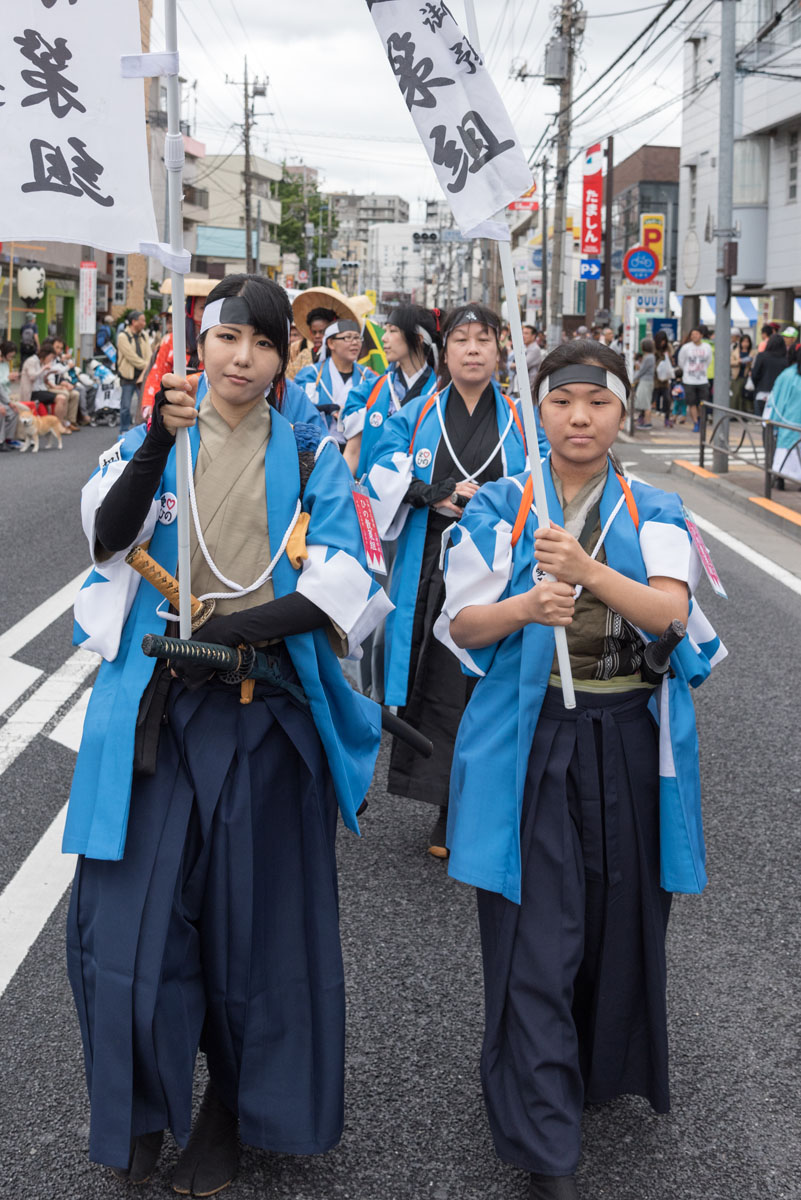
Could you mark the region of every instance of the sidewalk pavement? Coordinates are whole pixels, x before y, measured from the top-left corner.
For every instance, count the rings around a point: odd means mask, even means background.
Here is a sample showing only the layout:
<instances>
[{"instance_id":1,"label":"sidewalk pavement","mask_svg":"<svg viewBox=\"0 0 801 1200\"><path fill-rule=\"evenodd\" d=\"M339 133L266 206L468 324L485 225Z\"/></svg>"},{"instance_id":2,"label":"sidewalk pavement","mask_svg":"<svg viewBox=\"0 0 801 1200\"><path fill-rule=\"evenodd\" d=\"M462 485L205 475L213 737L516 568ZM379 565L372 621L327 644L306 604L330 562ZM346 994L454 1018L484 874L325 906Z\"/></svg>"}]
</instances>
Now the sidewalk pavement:
<instances>
[{"instance_id":1,"label":"sidewalk pavement","mask_svg":"<svg viewBox=\"0 0 801 1200\"><path fill-rule=\"evenodd\" d=\"M708 440L705 448L704 467L699 466L700 435L692 432L692 423L665 428L662 417L655 414L651 428L637 428L633 437L624 432L619 435L619 441L644 449L664 449L665 457L672 459L670 472L691 476L695 483L726 497L733 505L797 539L801 539L801 487L788 480L783 491L774 485L769 499L764 496L764 471L756 464L762 460L761 440L754 445L748 436L743 437L743 429L732 423L728 444L733 452L736 448L743 458L730 458L727 472L713 471L713 450ZM755 437L759 439L759 431L755 429Z\"/></svg>"}]
</instances>

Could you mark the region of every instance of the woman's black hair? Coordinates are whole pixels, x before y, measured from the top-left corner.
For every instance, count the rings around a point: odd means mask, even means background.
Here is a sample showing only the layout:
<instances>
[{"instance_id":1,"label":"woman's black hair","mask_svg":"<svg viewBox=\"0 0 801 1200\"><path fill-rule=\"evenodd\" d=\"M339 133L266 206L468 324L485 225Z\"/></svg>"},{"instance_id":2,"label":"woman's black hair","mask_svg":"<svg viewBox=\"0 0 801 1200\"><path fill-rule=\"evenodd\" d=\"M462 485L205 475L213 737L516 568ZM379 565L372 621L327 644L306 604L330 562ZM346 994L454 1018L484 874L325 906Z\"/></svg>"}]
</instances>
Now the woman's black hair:
<instances>
[{"instance_id":1,"label":"woman's black hair","mask_svg":"<svg viewBox=\"0 0 801 1200\"><path fill-rule=\"evenodd\" d=\"M742 342L747 341L748 343L748 354L752 351L753 347L753 343L752 339L750 335L746 333L741 335L739 339L739 346L742 347Z\"/></svg>"},{"instance_id":2,"label":"woman's black hair","mask_svg":"<svg viewBox=\"0 0 801 1200\"><path fill-rule=\"evenodd\" d=\"M283 382L288 362L289 350L289 330L293 314L285 289L263 275L241 273L227 276L217 284L207 297L207 306L219 300L234 296L240 296L246 301L253 319L252 323L257 332L270 339L279 355L280 368L273 381L273 402L280 411L280 398L283 393ZM200 333L198 341L202 348L206 333Z\"/></svg>"},{"instance_id":3,"label":"woman's black hair","mask_svg":"<svg viewBox=\"0 0 801 1200\"><path fill-rule=\"evenodd\" d=\"M564 367L590 363L597 364L617 377L625 386L628 396L631 392L631 385L624 359L619 354L603 344L590 339L576 339L559 345L547 354L540 366L532 391L536 403L540 386L546 377Z\"/></svg>"},{"instance_id":4,"label":"woman's black hair","mask_svg":"<svg viewBox=\"0 0 801 1200\"><path fill-rule=\"evenodd\" d=\"M0 353L5 358L13 352L16 356L17 350L17 346L14 342L7 340L3 340L0 344Z\"/></svg>"},{"instance_id":5,"label":"woman's black hair","mask_svg":"<svg viewBox=\"0 0 801 1200\"><path fill-rule=\"evenodd\" d=\"M326 323L326 328L337 320L337 315L333 309L322 307L318 307L311 310L306 317L306 323L309 329L313 321L324 320Z\"/></svg>"},{"instance_id":6,"label":"woman's black hair","mask_svg":"<svg viewBox=\"0 0 801 1200\"><path fill-rule=\"evenodd\" d=\"M427 364L435 368L437 357L432 350L436 347L438 352L443 344L436 314L422 306L411 304L401 304L391 311L386 323L394 325L401 331L410 354L423 357ZM426 330L432 341L432 346L428 345L417 331L418 326Z\"/></svg>"},{"instance_id":7,"label":"woman's black hair","mask_svg":"<svg viewBox=\"0 0 801 1200\"><path fill-rule=\"evenodd\" d=\"M662 357L669 352L669 339L665 330L658 330L654 335L653 340L656 354Z\"/></svg>"},{"instance_id":8,"label":"woman's black hair","mask_svg":"<svg viewBox=\"0 0 801 1200\"><path fill-rule=\"evenodd\" d=\"M495 337L496 343L500 351L500 336L501 322L497 313L487 306L474 302L469 302L450 311L442 324L442 347L446 349L447 339L456 328L465 323L464 319L467 313L475 313L475 319L471 320L470 324L480 324L491 330ZM446 362L446 356L444 352L440 358L438 377L438 386L440 391L451 382L451 375Z\"/></svg>"},{"instance_id":9,"label":"woman's black hair","mask_svg":"<svg viewBox=\"0 0 801 1200\"><path fill-rule=\"evenodd\" d=\"M780 333L773 333L769 338L765 347L765 353L777 356L782 355L786 355L786 345Z\"/></svg>"}]
</instances>

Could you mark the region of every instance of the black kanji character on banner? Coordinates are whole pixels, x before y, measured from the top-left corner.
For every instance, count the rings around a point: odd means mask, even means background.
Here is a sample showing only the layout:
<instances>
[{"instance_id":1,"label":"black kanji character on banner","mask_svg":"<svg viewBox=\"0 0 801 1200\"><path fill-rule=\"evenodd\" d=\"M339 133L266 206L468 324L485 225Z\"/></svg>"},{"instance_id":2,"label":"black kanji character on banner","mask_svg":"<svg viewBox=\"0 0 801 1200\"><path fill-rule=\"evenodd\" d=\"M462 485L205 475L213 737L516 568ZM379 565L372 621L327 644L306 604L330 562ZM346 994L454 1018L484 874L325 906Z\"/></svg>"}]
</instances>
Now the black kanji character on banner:
<instances>
[{"instance_id":1,"label":"black kanji character on banner","mask_svg":"<svg viewBox=\"0 0 801 1200\"><path fill-rule=\"evenodd\" d=\"M432 31L437 31L441 28L445 18L452 15L445 3L439 3L427 2L419 11L425 18L423 23L429 27Z\"/></svg>"},{"instance_id":2,"label":"black kanji character on banner","mask_svg":"<svg viewBox=\"0 0 801 1200\"><path fill-rule=\"evenodd\" d=\"M476 173L492 160L515 145L514 138L500 142L481 115L474 110L469 110L457 128L463 148L459 148L454 139L447 140L447 129L443 124L432 128L430 135L435 144L433 159L435 165L444 166L452 172L454 179L447 185L449 191L455 194L461 192L465 186L467 172Z\"/></svg>"},{"instance_id":3,"label":"black kanji character on banner","mask_svg":"<svg viewBox=\"0 0 801 1200\"><path fill-rule=\"evenodd\" d=\"M52 9L59 0L41 0L41 2L46 9ZM68 0L69 4L73 5L77 3L77 0Z\"/></svg>"},{"instance_id":4,"label":"black kanji character on banner","mask_svg":"<svg viewBox=\"0 0 801 1200\"><path fill-rule=\"evenodd\" d=\"M457 66L466 63L468 68L468 73L472 75L476 72L477 65L482 65L483 61L466 37L449 48L455 56Z\"/></svg>"},{"instance_id":5,"label":"black kanji character on banner","mask_svg":"<svg viewBox=\"0 0 801 1200\"><path fill-rule=\"evenodd\" d=\"M77 138L69 138L68 145L77 152L72 157L73 168L71 172L61 147L53 145L42 139L33 139L30 144L34 179L21 185L22 192L50 192L78 197L84 194L103 207L114 206L114 197L101 195L97 189L98 179L105 169L87 153L85 143Z\"/></svg>"},{"instance_id":6,"label":"black kanji character on banner","mask_svg":"<svg viewBox=\"0 0 801 1200\"><path fill-rule=\"evenodd\" d=\"M52 45L36 30L26 29L23 36L13 39L20 47L20 53L38 69L21 71L22 80L37 91L21 100L23 108L47 100L50 104L51 110L56 117L63 118L73 109L83 113L87 110L75 97L78 87L64 76L64 69L73 56L64 38L56 38Z\"/></svg>"},{"instance_id":7,"label":"black kanji character on banner","mask_svg":"<svg viewBox=\"0 0 801 1200\"><path fill-rule=\"evenodd\" d=\"M402 34L395 33L390 36L387 42L388 57L394 73L397 77L400 89L409 109L415 106L430 108L436 108L437 100L432 89L454 84L454 80L446 77L429 78L434 64L430 57L423 57L415 65L414 58L416 47L409 33Z\"/></svg>"}]
</instances>

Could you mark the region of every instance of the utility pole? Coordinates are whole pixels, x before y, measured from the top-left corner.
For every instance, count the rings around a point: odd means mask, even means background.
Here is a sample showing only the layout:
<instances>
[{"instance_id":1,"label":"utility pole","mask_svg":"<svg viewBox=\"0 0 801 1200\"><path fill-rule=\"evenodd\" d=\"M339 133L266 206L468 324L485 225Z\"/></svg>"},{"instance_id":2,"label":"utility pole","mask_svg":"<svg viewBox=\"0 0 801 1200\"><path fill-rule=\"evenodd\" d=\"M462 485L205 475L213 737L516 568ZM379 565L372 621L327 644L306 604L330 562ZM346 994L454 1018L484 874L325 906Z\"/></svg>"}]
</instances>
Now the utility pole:
<instances>
[{"instance_id":1,"label":"utility pole","mask_svg":"<svg viewBox=\"0 0 801 1200\"><path fill-rule=\"evenodd\" d=\"M246 271L251 274L254 270L252 247L251 180L251 157L250 148L251 108L248 84L248 74L247 59L245 55L244 66L244 182L245 192L244 205L246 252Z\"/></svg>"},{"instance_id":2,"label":"utility pole","mask_svg":"<svg viewBox=\"0 0 801 1200\"><path fill-rule=\"evenodd\" d=\"M255 264L254 269L257 274L261 274L260 259L260 252L262 236L262 203L260 198L257 203L256 238Z\"/></svg>"},{"instance_id":3,"label":"utility pole","mask_svg":"<svg viewBox=\"0 0 801 1200\"><path fill-rule=\"evenodd\" d=\"M547 202L547 184L548 162L545 158L542 163L543 178L541 211L542 231L542 327L547 336L548 320L548 293L549 271L548 263L549 245L548 211Z\"/></svg>"},{"instance_id":4,"label":"utility pole","mask_svg":"<svg viewBox=\"0 0 801 1200\"><path fill-rule=\"evenodd\" d=\"M252 180L251 147L251 132L254 119L254 96L265 97L268 80L261 82L256 77L251 86L249 82L247 56L244 61L243 100L244 196L245 254L246 270L250 274L256 270L260 253L260 247L255 256L253 252ZM239 86L237 81L229 79L226 74L226 83Z\"/></svg>"},{"instance_id":5,"label":"utility pole","mask_svg":"<svg viewBox=\"0 0 801 1200\"><path fill-rule=\"evenodd\" d=\"M736 235L733 225L733 157L735 121L736 23L736 0L721 0L721 37L718 174L717 228L713 231L718 240L717 255L715 339L714 404L728 406L730 401L731 278L737 273L737 242L732 240ZM729 420L720 421L717 444L726 450L715 448L713 452L713 472L719 473L728 471Z\"/></svg>"},{"instance_id":6,"label":"utility pole","mask_svg":"<svg viewBox=\"0 0 801 1200\"><path fill-rule=\"evenodd\" d=\"M558 38L565 50L565 68L559 82L559 104L557 134L557 155L555 181L554 227L550 315L554 331L554 344L558 344L561 337L563 309L563 286L562 282L567 199L567 181L569 166L570 148L573 66L577 42L584 29L586 18L580 0L561 0Z\"/></svg>"},{"instance_id":7,"label":"utility pole","mask_svg":"<svg viewBox=\"0 0 801 1200\"><path fill-rule=\"evenodd\" d=\"M603 286L603 307L611 314L612 304L611 279L611 263L613 248L612 206L614 182L614 169L613 164L614 142L613 136L609 136L607 140L606 156L607 164L605 183L605 222L604 245ZM670 253L668 248L666 255Z\"/></svg>"}]
</instances>

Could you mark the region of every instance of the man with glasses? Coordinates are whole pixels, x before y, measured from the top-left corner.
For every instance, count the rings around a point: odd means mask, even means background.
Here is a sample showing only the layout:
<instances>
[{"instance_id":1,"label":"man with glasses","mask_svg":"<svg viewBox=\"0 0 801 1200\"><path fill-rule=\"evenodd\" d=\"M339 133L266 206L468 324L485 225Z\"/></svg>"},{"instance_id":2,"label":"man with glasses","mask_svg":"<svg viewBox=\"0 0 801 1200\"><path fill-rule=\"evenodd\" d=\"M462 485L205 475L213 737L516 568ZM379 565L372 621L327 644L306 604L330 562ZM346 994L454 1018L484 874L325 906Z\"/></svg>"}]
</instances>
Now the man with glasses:
<instances>
[{"instance_id":1,"label":"man with glasses","mask_svg":"<svg viewBox=\"0 0 801 1200\"><path fill-rule=\"evenodd\" d=\"M340 414L352 385L366 382L370 387L378 378L376 373L355 361L359 358L362 342L362 335L360 323L354 319L341 318L332 322L325 330L318 364L305 366L295 377L295 382L305 390L310 400L325 414L330 433L343 446L346 438L341 428Z\"/></svg>"}]
</instances>

